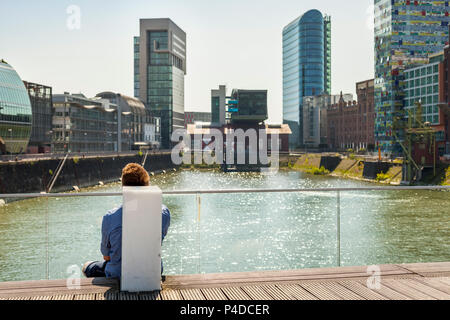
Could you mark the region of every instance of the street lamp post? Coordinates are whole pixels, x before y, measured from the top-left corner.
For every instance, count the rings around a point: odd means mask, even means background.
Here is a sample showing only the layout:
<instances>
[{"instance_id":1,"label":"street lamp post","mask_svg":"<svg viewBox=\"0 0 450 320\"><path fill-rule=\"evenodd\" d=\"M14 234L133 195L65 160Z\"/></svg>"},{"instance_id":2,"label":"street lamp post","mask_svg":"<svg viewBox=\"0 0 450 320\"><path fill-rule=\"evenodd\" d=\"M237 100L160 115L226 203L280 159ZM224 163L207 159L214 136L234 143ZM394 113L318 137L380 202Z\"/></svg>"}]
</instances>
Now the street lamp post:
<instances>
[{"instance_id":1,"label":"street lamp post","mask_svg":"<svg viewBox=\"0 0 450 320\"><path fill-rule=\"evenodd\" d=\"M10 142L12 145L12 130L13 132L12 128L9 128L8 131L10 134ZM11 161L13 161L13 158L12 147L10 152L11 154Z\"/></svg>"},{"instance_id":2,"label":"street lamp post","mask_svg":"<svg viewBox=\"0 0 450 320\"><path fill-rule=\"evenodd\" d=\"M84 139L85 143L85 147L86 151L84 152L88 152L89 151L87 137L87 132L85 132L84 135L85 138Z\"/></svg>"},{"instance_id":3,"label":"street lamp post","mask_svg":"<svg viewBox=\"0 0 450 320\"><path fill-rule=\"evenodd\" d=\"M53 153L54 148L53 145L53 130L51 130L47 132L48 137L49 135L50 149L50 153Z\"/></svg>"}]
</instances>

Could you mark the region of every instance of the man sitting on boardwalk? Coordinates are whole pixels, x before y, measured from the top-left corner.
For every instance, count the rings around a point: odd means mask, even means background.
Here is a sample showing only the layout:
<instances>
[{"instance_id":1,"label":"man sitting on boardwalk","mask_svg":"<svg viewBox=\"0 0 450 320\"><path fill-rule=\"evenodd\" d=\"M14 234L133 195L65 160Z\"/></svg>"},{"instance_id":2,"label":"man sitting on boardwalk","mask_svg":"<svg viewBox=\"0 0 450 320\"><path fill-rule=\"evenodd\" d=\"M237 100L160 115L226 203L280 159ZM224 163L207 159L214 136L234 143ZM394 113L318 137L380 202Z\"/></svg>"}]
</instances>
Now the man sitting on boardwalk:
<instances>
[{"instance_id":1,"label":"man sitting on boardwalk","mask_svg":"<svg viewBox=\"0 0 450 320\"><path fill-rule=\"evenodd\" d=\"M83 274L88 278L98 277L115 278L120 279L121 275L122 226L122 206L110 211L103 217L102 226L102 231L101 252L105 261L87 262L83 268ZM150 178L148 173L141 165L132 163L126 166L122 172L122 186L149 186ZM167 234L170 223L170 211L164 204L162 207L162 241ZM161 262L161 274L163 269Z\"/></svg>"}]
</instances>

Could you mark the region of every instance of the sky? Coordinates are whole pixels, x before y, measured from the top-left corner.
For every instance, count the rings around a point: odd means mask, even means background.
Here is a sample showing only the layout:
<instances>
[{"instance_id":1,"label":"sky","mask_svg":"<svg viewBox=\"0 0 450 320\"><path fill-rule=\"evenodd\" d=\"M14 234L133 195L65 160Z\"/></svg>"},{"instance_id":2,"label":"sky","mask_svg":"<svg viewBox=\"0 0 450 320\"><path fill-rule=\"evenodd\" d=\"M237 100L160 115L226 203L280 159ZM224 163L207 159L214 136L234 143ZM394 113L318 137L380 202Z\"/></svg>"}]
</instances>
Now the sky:
<instances>
[{"instance_id":1,"label":"sky","mask_svg":"<svg viewBox=\"0 0 450 320\"><path fill-rule=\"evenodd\" d=\"M23 80L53 86L53 93L82 93L91 98L101 91L112 91L133 96L133 37L139 34L139 18L170 18L187 33L187 74L185 80L185 111L210 111L210 90L224 84L230 89L268 89L269 123L282 123L282 30L289 23L310 9L316 9L332 17L332 94L355 93L355 82L374 78L373 25L373 0L226 0L126 0L42 0L38 1L22 0L2 0L0 11L0 59L4 59L14 67ZM79 29L73 19L75 12L70 10L73 5L79 8L80 18Z\"/></svg>"}]
</instances>

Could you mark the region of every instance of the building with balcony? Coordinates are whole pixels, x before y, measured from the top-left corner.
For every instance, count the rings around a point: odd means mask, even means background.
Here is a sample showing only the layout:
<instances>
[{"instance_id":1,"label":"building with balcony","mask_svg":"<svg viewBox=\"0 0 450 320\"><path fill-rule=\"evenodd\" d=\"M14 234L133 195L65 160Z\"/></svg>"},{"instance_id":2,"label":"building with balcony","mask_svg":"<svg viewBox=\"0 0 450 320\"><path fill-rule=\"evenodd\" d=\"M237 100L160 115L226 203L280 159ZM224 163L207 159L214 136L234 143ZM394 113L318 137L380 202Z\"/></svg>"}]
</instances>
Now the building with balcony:
<instances>
[{"instance_id":1,"label":"building with balcony","mask_svg":"<svg viewBox=\"0 0 450 320\"><path fill-rule=\"evenodd\" d=\"M321 12L317 10L310 10L286 26L283 31L283 122L289 125L292 131L290 138L290 145L291 149L301 146L303 142L303 97L308 96L314 96L324 94L331 94L331 18L328 16L323 16Z\"/></svg>"},{"instance_id":2,"label":"building with balcony","mask_svg":"<svg viewBox=\"0 0 450 320\"><path fill-rule=\"evenodd\" d=\"M406 97L407 105L405 103L406 84L404 70L414 66L427 64L429 55L442 50L448 41L448 30L450 19L448 1L428 1L422 0L418 1L392 0L375 0L375 98L376 114L375 133L376 143L384 153L402 154L402 149L398 141L404 141L404 129L407 121L405 107L410 107L411 96ZM434 117L436 109L426 116ZM434 70L426 78L434 75Z\"/></svg>"},{"instance_id":3,"label":"building with balcony","mask_svg":"<svg viewBox=\"0 0 450 320\"><path fill-rule=\"evenodd\" d=\"M107 100L94 99L90 99L81 94L71 94L66 92L65 94L53 94L53 135L52 148L53 152L83 152L87 153L92 152L118 152L118 136L117 132L118 125L117 110L117 106L110 106Z\"/></svg>"},{"instance_id":4,"label":"building with balcony","mask_svg":"<svg viewBox=\"0 0 450 320\"><path fill-rule=\"evenodd\" d=\"M25 86L18 74L11 65L0 59L0 154L14 154L25 153L30 139L32 128L32 108L29 96Z\"/></svg>"},{"instance_id":5,"label":"building with balcony","mask_svg":"<svg viewBox=\"0 0 450 320\"><path fill-rule=\"evenodd\" d=\"M161 139L161 119L153 116L150 110L146 108L143 102L136 98L130 97L119 93L109 92L103 92L96 95L97 98L105 99L111 103L110 107L117 111L118 115L118 133L119 131L117 144L118 146L118 152L128 151L142 147L147 146L153 149L160 147Z\"/></svg>"}]
</instances>

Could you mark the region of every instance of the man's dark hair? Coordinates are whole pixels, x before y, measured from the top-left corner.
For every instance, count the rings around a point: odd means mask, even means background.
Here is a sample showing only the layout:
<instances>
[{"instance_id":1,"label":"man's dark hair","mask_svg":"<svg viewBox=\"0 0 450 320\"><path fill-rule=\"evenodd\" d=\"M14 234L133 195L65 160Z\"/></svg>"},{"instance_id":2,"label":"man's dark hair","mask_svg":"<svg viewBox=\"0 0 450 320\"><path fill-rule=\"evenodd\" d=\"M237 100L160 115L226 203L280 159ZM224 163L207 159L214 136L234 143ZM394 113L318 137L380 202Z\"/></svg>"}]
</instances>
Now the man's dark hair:
<instances>
[{"instance_id":1,"label":"man's dark hair","mask_svg":"<svg viewBox=\"0 0 450 320\"><path fill-rule=\"evenodd\" d=\"M122 171L122 185L125 186L149 186L150 178L148 172L140 165L135 163L131 163L126 166L125 167Z\"/></svg>"}]
</instances>

